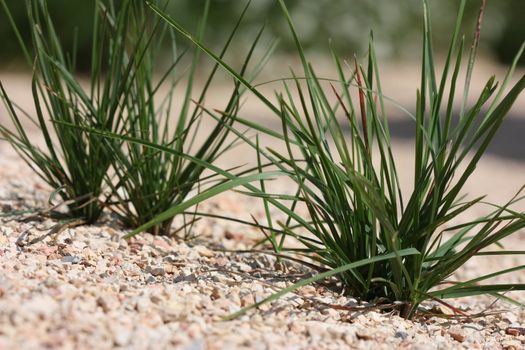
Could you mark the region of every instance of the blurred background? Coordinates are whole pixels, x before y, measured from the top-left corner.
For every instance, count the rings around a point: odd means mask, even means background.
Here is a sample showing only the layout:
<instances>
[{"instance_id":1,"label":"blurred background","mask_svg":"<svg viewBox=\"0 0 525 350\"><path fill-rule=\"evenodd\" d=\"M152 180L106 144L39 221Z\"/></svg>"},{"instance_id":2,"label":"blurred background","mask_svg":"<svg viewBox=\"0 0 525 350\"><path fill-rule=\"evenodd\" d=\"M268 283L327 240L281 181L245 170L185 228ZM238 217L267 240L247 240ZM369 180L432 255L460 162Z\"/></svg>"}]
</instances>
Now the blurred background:
<instances>
[{"instance_id":1,"label":"blurred background","mask_svg":"<svg viewBox=\"0 0 525 350\"><path fill-rule=\"evenodd\" d=\"M422 21L422 8L420 0L405 0L401 1L383 0L286 0L304 44L310 50L326 53L329 38L338 51L346 55L366 50L369 31L374 30L378 55L389 60L419 58ZM483 55L502 63L509 63L525 38L525 26L523 22L525 0L488 0L483 31ZM63 36L63 44L73 46L73 36L78 35L79 62L81 68L87 66L90 51L93 1L49 0L49 7L59 33ZM278 49L282 52L293 51L293 42L276 0L254 0L251 4L243 23L241 34L236 43L241 48L253 39L253 35L265 22L267 36L282 38ZM208 44L220 47L247 2L236 0L212 0L206 39ZM458 0L431 0L436 49L445 50L457 12ZM5 13L0 11L0 60L2 66L17 67L20 49ZM167 3L171 14L189 29L194 29L202 11L204 0L172 0ZM5 0L13 13L14 21L19 25L24 38L29 40L24 0ZM466 32L473 30L481 0L469 0L465 23L470 25Z\"/></svg>"},{"instance_id":2,"label":"blurred background","mask_svg":"<svg viewBox=\"0 0 525 350\"><path fill-rule=\"evenodd\" d=\"M355 52L359 58L365 55L371 30L373 30L375 44L383 77L384 92L409 110L413 110L416 89L418 85L423 20L421 0L286 0L302 41L322 77L331 74L329 48L330 42L341 57L351 60ZM472 95L479 93L487 79L494 73L500 81L514 56L525 39L525 26L522 19L525 14L525 0L488 0L484 20L478 60L473 79ZM241 57L238 53L245 53L261 26L265 25L265 44L271 43L272 38L280 38L277 51L261 78L265 81L288 74L288 66L297 67L297 57L287 24L276 0L252 0L250 6L227 58L230 63ZM88 71L91 45L92 14L94 1L48 0L49 9L66 50L72 50L74 36L78 38L78 66L82 73ZM0 10L0 77L13 98L22 100L28 97L29 68L21 57L21 52L14 33L4 11ZM525 133L525 99L522 95L488 151L490 155L525 165L525 144L522 140ZM212 0L205 40L206 45L219 50L248 2L243 0ZM429 0L432 12L432 24L434 31L434 46L438 59L445 55L457 14L459 0ZM167 0L169 14L194 33L206 1L202 0ZM414 122L396 109L390 116L393 136L400 142L411 143ZM9 7L24 39L30 42L24 0L4 0ZM481 0L468 0L463 30L468 48L472 40ZM261 120L266 120L262 112L248 104L245 110ZM516 76L523 74L525 59L520 60L521 67ZM221 102L223 95L209 100ZM270 93L273 86L267 86ZM181 45L188 44L181 40Z\"/></svg>"}]
</instances>

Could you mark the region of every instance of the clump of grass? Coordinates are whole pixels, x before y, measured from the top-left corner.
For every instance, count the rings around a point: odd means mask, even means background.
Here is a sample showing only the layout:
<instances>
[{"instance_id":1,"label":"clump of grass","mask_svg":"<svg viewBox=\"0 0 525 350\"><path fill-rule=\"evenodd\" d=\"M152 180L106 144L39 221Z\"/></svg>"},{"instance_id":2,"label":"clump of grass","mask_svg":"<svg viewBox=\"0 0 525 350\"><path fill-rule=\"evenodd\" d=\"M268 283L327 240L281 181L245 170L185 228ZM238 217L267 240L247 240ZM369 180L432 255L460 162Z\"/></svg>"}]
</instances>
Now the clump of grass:
<instances>
[{"instance_id":1,"label":"clump of grass","mask_svg":"<svg viewBox=\"0 0 525 350\"><path fill-rule=\"evenodd\" d=\"M177 74L185 53L178 53L174 32L147 13L144 2L140 0L128 0L118 3L111 1L96 1L93 29L93 50L89 92L85 90L76 76L75 57L63 51L45 1L27 0L28 19L33 29L34 72L32 85L33 99L38 118L33 119L9 99L2 85L1 94L15 127L13 131L1 125L0 132L38 175L51 185L69 207L69 217L80 218L81 222L92 223L97 219L104 207L110 207L128 225L137 229L133 234L143 230L162 235L170 234L174 214L170 215L170 208L185 204L190 192L211 189L199 198L206 199L208 195L216 194L232 186L216 179L219 174L231 180L233 175L210 164L226 151L235 146L235 141L227 138L242 95L246 89L238 82L234 81L230 97L222 116L206 135L201 134L203 118L202 106L218 70L217 64L213 67L198 97L193 101L195 75L200 61L199 49L195 51L188 74ZM249 81L255 78L273 50L273 43L260 59L252 64L254 52L263 32L262 28L246 56L240 73ZM167 41L172 45L173 63L163 73L157 82L154 78L154 69L158 64ZM27 134L21 122L24 115L37 126L45 142L45 150L40 149ZM222 51L221 56L225 54L234 38L245 12L242 13ZM203 37L210 2L206 1L198 36ZM186 85L184 97L176 102L175 88L182 79ZM31 49L20 40L20 44L29 63L32 64ZM11 18L8 6L2 1L6 14ZM203 172L209 168L213 174L203 176ZM173 118L176 107L180 107L177 117ZM220 187L208 185L218 180ZM16 24L12 23L16 33L20 39ZM161 100L162 90L168 90ZM195 217L184 228L190 227ZM101 198L106 187L105 199ZM203 123L210 125L211 119Z\"/></svg>"},{"instance_id":2,"label":"clump of grass","mask_svg":"<svg viewBox=\"0 0 525 350\"><path fill-rule=\"evenodd\" d=\"M298 186L297 195L266 193L252 185L246 186L252 194L263 199L267 208L273 206L283 212L288 220L278 223L280 230L268 230L267 239L283 258L297 253L307 265L320 270L320 274L290 287L231 316L236 316L251 308L272 300L305 284L336 276L342 283L348 293L362 300L391 303L406 317L413 317L422 301L490 294L502 299L511 300L504 292L525 289L521 284L482 284L491 278L520 270L525 266L518 266L461 282L451 282L446 279L473 257L487 255L524 254L519 251L485 251L490 247L525 227L525 214L511 210L511 205L522 198L518 194L503 206L490 204L495 210L488 215L458 224L451 224L471 208L483 203L483 197L467 199L461 192L516 99L525 87L525 75L507 90L516 63L523 50L523 46L499 89L493 77L488 81L473 105L468 105L470 81L475 60L484 9L483 3L467 63L459 122L453 123L454 102L458 92L465 45L460 33L466 0L460 1L457 20L443 70L439 79L434 64L429 6L427 0L422 0L424 11L424 29L420 88L417 92L415 110L415 172L413 189L406 202L400 188L395 154L392 148L378 65L371 40L366 67L356 61L349 75L340 60L333 54L339 80L328 87L324 79L319 78L306 58L284 1L278 0L294 37L303 68L303 76L284 80L284 92L276 94L278 104L272 102L203 44L155 6L154 10L176 29L185 35L260 99L282 121L283 133L278 133L237 117L236 120L283 141L288 149L285 153L259 147L257 142L242 138ZM304 248L287 249L284 242L291 238L300 242ZM304 218L295 208L300 204L307 208L310 218ZM336 117L345 114L344 123ZM358 104L354 105L352 96L356 96Z\"/></svg>"},{"instance_id":3,"label":"clump of grass","mask_svg":"<svg viewBox=\"0 0 525 350\"><path fill-rule=\"evenodd\" d=\"M203 172L208 168L205 164L211 164L226 151L235 145L235 138L228 139L229 130L233 122L232 116L238 110L241 96L245 90L238 81L234 83L222 117L216 122L203 114L202 107L218 70L218 65L213 66L199 94L194 97L195 75L200 65L200 50L195 50L189 70L178 73L184 54L178 52L174 34L159 18L155 20L144 12L144 8L140 7L136 17L141 18L140 22L152 22L149 34L144 36L140 30L135 35L143 47L143 59L134 66L135 77L132 82L126 107L126 124L123 134L130 139L140 140L141 143L125 142L123 147L115 143L114 156L112 164L116 174L112 192L113 196L112 207L130 227L137 228L149 222L172 207L184 202L192 191L207 188L206 184L216 180L218 173L203 176ZM272 45L260 60L251 65L254 51L262 34L261 30L245 58L240 74L251 80L256 76L272 50ZM173 64L162 74L159 82L154 82L154 69L166 38L171 43ZM148 228L148 233L170 235L173 217L169 217ZM204 35L206 20L211 2L206 1L197 36L201 41ZM244 14L243 11L224 46L220 56L225 54L234 38ZM178 100L174 90L180 80L186 84L184 96ZM144 145L144 141L174 151L165 153ZM195 218L191 217L186 223L186 237ZM203 131L203 126L212 126L210 131ZM164 86L166 92L164 98L160 98ZM196 164L195 159L202 162Z\"/></svg>"},{"instance_id":4,"label":"clump of grass","mask_svg":"<svg viewBox=\"0 0 525 350\"><path fill-rule=\"evenodd\" d=\"M86 125L106 131L120 132L123 124L126 102L129 98L130 85L137 82L134 78L133 70L139 57L135 54L139 48L130 44L127 33L134 24L130 14L135 2L130 0L122 1L117 5L112 1L94 1L93 38L89 88L85 89L77 77L75 53L65 52L48 10L46 1L26 0L26 7L32 38L32 47L23 42L15 23L12 24L28 63L33 67L32 96L37 118L32 118L11 100L0 82L1 97L8 111L15 128L12 130L5 126L0 126L0 133L40 177L54 189L54 194L60 196L69 209L68 216L92 223L100 216L103 206L99 198L103 190L105 177L113 158L112 149L106 146L101 137L63 124ZM26 131L23 122L24 118L33 123L44 140L42 149ZM11 19L8 5L2 0L1 4L7 15Z\"/></svg>"}]
</instances>

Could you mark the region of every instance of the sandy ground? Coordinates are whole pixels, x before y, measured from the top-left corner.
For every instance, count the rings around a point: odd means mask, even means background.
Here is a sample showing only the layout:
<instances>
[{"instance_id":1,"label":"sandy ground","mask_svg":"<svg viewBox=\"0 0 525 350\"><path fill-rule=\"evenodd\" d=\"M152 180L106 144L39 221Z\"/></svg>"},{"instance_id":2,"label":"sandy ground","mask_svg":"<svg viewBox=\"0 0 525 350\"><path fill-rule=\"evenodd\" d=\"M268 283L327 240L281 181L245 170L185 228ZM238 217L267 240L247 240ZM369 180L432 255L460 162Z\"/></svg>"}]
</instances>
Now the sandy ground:
<instances>
[{"instance_id":1,"label":"sandy ground","mask_svg":"<svg viewBox=\"0 0 525 350\"><path fill-rule=\"evenodd\" d=\"M289 296L233 321L222 321L223 317L305 276L309 272L292 264L286 272L276 270L273 259L263 256L216 252L211 248L246 249L260 236L255 230L232 223L205 219L194 228L199 238L188 243L146 235L127 241L120 238L125 232L107 214L98 225L70 229L32 245L26 244L49 231L55 223L47 220L6 218L0 220L0 349L36 349L47 348L70 349L106 348L157 349L169 348L190 349L381 349L402 348L425 349L522 349L525 345L525 335L518 335L525 325L525 311L501 302L493 306L494 315L464 320L432 318L422 318L410 321L372 309L365 312L353 310L355 300L322 287L308 286ZM487 194L491 202L504 203L524 184L525 146L522 139L525 128L525 99L521 98L509 119L510 128L502 130L491 150L483 160L465 189L472 195ZM0 143L0 206L5 210L44 207L51 192L30 170L7 145ZM249 211L262 218L263 211L258 201L230 193L217 198L203 206L203 210L245 218ZM404 119L393 112L393 121L399 123L394 145L399 168L403 174L402 187L408 191L411 183L412 140L406 136ZM503 268L525 263L524 256L493 259L479 258L467 264L455 277L466 279ZM27 77L2 72L0 77L15 99L30 109ZM386 88L399 93L398 100L408 104L410 98L405 90L413 91L413 81L407 79L409 68L390 74ZM491 298L481 297L454 301L454 305L473 315L491 305ZM222 159L218 164L225 166L253 161L253 154L241 148ZM255 105L248 105L244 113L261 122L277 126ZM525 242L523 231L505 242L506 246L521 250ZM516 273L500 281L525 283L525 273ZM479 208L463 219L483 213L487 209ZM212 96L207 102L211 105L220 98ZM0 110L0 121L6 122L4 111ZM525 205L519 204L516 208L525 211ZM523 293L516 298L525 302ZM345 306L340 310L329 305ZM263 139L268 145L275 141Z\"/></svg>"}]
</instances>

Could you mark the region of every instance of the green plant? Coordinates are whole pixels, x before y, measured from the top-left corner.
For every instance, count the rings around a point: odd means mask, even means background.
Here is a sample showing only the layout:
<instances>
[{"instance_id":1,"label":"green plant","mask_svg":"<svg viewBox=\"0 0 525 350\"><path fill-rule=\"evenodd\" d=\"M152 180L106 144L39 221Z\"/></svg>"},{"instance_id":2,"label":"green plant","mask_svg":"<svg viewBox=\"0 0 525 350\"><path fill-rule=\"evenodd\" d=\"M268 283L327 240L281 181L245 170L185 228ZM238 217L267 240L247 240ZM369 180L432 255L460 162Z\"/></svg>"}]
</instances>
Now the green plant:
<instances>
[{"instance_id":1,"label":"green plant","mask_svg":"<svg viewBox=\"0 0 525 350\"><path fill-rule=\"evenodd\" d=\"M214 120L205 116L201 110L218 69L218 64L214 65L197 98L193 96L195 75L200 63L200 51L196 49L188 73L184 75L177 74L176 68L181 64L184 53L179 54L175 42L175 35L156 19L152 24L148 35L143 35L141 30L133 34L140 45L144 46L142 58L132 69L136 77L132 82L126 106L126 125L122 133L131 138L144 141L174 150L177 153L161 152L137 143L125 142L121 148L119 143L108 141L108 147L115 146L113 152L114 156L112 164L116 174L112 190L113 199L111 208L116 211L129 226L135 228L147 223L171 207L184 202L192 191L206 188L205 183L213 182L217 177L217 173L202 175L207 167L192 161L198 159L207 164L212 163L226 151L235 145L235 139L227 139L234 115L238 109L241 96L245 90L239 83L235 82L223 115L213 126ZM250 80L255 77L273 49L273 45L253 67L249 66L262 33L261 29L248 53L240 73ZM154 67L162 50L165 37L169 38L172 45L173 63L162 75L158 83L154 83ZM170 235L173 216L147 229L152 234ZM197 36L203 39L210 1L206 1L203 15ZM221 56L225 54L236 33L245 12L243 12L228 39L222 51ZM184 96L178 100L175 91L177 83L182 80L186 86ZM137 15L140 23L148 22L150 18L141 6ZM161 99L162 87L166 86L166 95ZM203 131L203 126L212 126L210 131ZM191 227L194 218L188 220L187 226ZM181 155L191 155L190 159Z\"/></svg>"},{"instance_id":2,"label":"green plant","mask_svg":"<svg viewBox=\"0 0 525 350\"><path fill-rule=\"evenodd\" d=\"M37 117L32 118L9 99L4 87L0 84L1 96L15 127L14 131L0 125L0 133L43 180L49 184L68 206L69 210L68 216L92 223L98 218L103 208L99 198L103 190L104 181L113 156L112 151L100 136L87 133L80 129L71 128L62 124L86 125L119 133L123 125L126 101L129 97L130 86L137 83L133 70L140 58L137 54L139 47L130 43L127 33L136 23L130 15L134 6L144 6L141 1L125 0L117 8L112 1L96 1L93 22L92 49L89 89L85 89L76 75L76 53L65 52L55 29L46 1L36 0L27 0L26 4L29 23L32 29L32 49L24 43L14 21L12 23L28 63L33 66L32 95ZM26 133L22 116L26 116L38 129L44 141L43 149ZM12 19L6 3L2 0L1 4L10 19ZM46 118L50 119L51 125L47 123Z\"/></svg>"},{"instance_id":3,"label":"green plant","mask_svg":"<svg viewBox=\"0 0 525 350\"><path fill-rule=\"evenodd\" d=\"M234 315L273 299L302 285L333 276L340 279L350 294L364 300L398 302L403 316L412 317L421 301L486 294L512 300L501 293L513 290L525 290L525 285L478 284L493 277L525 268L518 266L474 279L445 286L449 277L472 257L483 255L524 254L516 251L485 252L484 250L525 227L525 215L509 208L521 198L517 196L503 206L491 205L496 209L489 215L454 226L452 221L474 206L483 203L483 197L468 200L460 193L517 97L525 87L525 75L507 92L507 86L524 47L519 52L499 89L491 77L473 106L467 106L471 76L475 60L484 9L482 4L474 41L468 59L459 122L453 123L453 112L464 48L460 33L466 0L461 1L455 27L441 77L437 78L433 55L429 4L423 0L424 13L423 60L421 71L421 86L417 93L415 121L415 166L414 187L405 203L399 187L395 155L392 150L388 123L377 61L371 39L366 68L357 63L348 77L340 60L333 54L339 78L336 85L326 89L326 80L318 77L306 58L284 0L279 1L294 37L303 67L303 77L293 75L291 79L283 79L284 94L276 94L278 104L272 102L209 49L156 6L151 6L158 14L212 58L261 100L282 121L283 133L276 132L237 117L237 121L284 141L288 152L283 154L271 149L266 150L247 138L242 138L298 185L297 195L267 193L251 185L246 186L252 194L263 199L266 207L274 206L286 215L287 221L278 223L282 229L267 232L267 239L283 258L293 253L305 258L305 263L323 272L316 276L292 286ZM295 238L304 248L287 249L283 238ZM306 219L294 209L301 205L307 208L311 218ZM345 132L343 124L336 116L342 112L350 132ZM352 89L356 90L359 107L354 109ZM294 85L298 100L294 96L289 81Z\"/></svg>"}]
</instances>

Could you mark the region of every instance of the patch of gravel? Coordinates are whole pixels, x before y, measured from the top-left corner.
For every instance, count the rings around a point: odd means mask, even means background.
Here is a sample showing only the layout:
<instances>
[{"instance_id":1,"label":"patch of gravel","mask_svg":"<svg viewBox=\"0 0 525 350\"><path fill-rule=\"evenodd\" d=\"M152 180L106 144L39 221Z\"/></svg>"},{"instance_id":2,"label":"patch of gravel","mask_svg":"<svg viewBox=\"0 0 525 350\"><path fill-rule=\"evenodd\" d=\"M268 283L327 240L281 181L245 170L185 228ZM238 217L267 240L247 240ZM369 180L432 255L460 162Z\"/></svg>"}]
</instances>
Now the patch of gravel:
<instances>
[{"instance_id":1,"label":"patch of gravel","mask_svg":"<svg viewBox=\"0 0 525 350\"><path fill-rule=\"evenodd\" d=\"M466 320L430 318L408 321L392 313L381 313L376 310L355 311L356 301L324 287L309 286L232 321L225 322L222 318L269 295L277 288L283 288L310 272L292 264L284 271L271 257L218 252L206 247L203 242L230 249L247 248L257 235L253 230L232 224L204 219L195 228L201 238L186 243L145 234L129 240L120 238L125 234L108 216L100 226L89 226L67 229L56 235L51 235L34 244L27 244L45 234L56 224L52 221L24 220L19 216L17 220L5 218L0 221L0 349L103 349L107 348L152 349L174 348L191 350L212 349L384 349L400 348L421 349L524 349L525 312L498 303L496 309L504 307L508 310L484 317ZM4 156L0 160L0 205L4 211L44 206L49 192L12 153L0 148ZM245 204L232 197L222 196L210 205L211 209L236 214L244 211ZM467 312L474 313L490 305L491 299L476 298L452 303ZM460 277L474 275L488 266L474 263L460 272ZM523 274L514 274L511 281L525 281ZM514 265L523 260L509 260ZM441 307L430 303L427 307Z\"/></svg>"}]
</instances>

